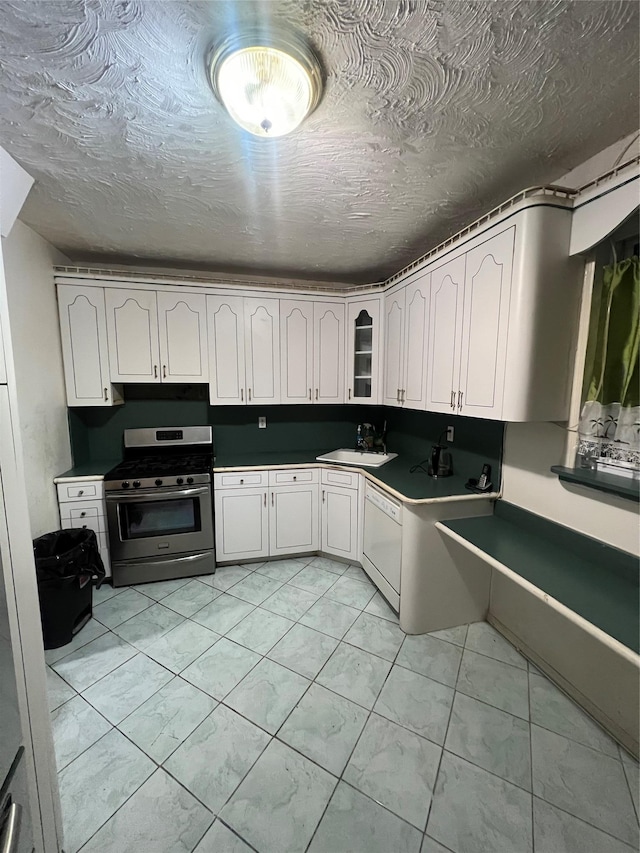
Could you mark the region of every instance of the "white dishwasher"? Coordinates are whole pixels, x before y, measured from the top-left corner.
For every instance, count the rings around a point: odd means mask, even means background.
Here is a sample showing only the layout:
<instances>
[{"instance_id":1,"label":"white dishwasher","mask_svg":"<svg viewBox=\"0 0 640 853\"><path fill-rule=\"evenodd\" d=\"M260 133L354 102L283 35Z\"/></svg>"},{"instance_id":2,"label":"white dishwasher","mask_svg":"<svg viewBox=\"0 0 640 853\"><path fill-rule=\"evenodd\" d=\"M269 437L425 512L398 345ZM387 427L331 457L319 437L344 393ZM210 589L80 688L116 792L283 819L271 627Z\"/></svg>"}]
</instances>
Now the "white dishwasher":
<instances>
[{"instance_id":1,"label":"white dishwasher","mask_svg":"<svg viewBox=\"0 0 640 853\"><path fill-rule=\"evenodd\" d=\"M391 498L367 482L365 492L363 552L363 565L366 572L394 608L399 611L402 540L402 504Z\"/></svg>"}]
</instances>

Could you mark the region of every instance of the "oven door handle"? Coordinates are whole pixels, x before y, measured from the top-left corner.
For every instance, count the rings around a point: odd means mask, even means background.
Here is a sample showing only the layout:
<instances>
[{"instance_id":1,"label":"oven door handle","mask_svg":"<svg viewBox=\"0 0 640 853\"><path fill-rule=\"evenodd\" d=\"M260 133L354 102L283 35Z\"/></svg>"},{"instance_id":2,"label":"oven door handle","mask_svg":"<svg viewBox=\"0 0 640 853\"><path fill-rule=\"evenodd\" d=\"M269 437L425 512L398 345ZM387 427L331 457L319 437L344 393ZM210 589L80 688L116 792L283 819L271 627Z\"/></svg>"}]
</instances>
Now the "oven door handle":
<instances>
[{"instance_id":1,"label":"oven door handle","mask_svg":"<svg viewBox=\"0 0 640 853\"><path fill-rule=\"evenodd\" d=\"M147 502L150 500L158 500L176 498L203 496L209 493L209 486L192 488L168 490L163 491L155 490L131 492L112 492L106 493L105 498L106 502L130 503L141 502Z\"/></svg>"}]
</instances>

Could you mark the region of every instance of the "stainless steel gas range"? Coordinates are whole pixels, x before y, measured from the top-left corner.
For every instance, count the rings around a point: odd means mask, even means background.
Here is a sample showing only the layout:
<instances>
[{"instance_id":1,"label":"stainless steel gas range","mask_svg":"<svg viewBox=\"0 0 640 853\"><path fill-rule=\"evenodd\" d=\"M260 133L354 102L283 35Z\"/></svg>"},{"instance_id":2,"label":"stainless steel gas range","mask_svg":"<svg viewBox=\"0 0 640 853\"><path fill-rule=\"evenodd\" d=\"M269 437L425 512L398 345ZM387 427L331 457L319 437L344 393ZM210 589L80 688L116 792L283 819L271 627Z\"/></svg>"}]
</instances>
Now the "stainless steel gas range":
<instances>
[{"instance_id":1,"label":"stainless steel gas range","mask_svg":"<svg viewBox=\"0 0 640 853\"><path fill-rule=\"evenodd\" d=\"M212 484L213 444L211 426L129 429L124 431L124 461L105 474L105 493L109 542L114 586L119 586L213 573L215 566Z\"/></svg>"}]
</instances>

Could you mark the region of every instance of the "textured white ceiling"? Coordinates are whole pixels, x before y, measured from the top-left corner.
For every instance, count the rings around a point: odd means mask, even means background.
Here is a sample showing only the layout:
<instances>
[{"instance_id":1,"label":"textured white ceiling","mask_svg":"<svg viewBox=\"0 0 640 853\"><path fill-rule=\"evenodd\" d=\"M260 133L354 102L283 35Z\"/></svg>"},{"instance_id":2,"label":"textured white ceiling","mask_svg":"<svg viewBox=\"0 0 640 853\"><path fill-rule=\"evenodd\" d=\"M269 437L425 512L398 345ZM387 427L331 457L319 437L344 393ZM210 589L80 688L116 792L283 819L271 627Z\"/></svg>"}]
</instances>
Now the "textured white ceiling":
<instances>
[{"instance_id":1,"label":"textured white ceiling","mask_svg":"<svg viewBox=\"0 0 640 853\"><path fill-rule=\"evenodd\" d=\"M529 185L553 180L584 159L638 127L638 3L527 1L467 2L460 0L298 0L197 2L152 0L2 1L0 5L0 143L37 179L21 218L75 260L166 263L175 266L361 283L384 278L510 195ZM296 133L278 140L255 139L238 130L214 98L207 81L204 59L208 47L236 26L255 21L291 24L309 37L326 70L326 91L317 110Z\"/></svg>"}]
</instances>

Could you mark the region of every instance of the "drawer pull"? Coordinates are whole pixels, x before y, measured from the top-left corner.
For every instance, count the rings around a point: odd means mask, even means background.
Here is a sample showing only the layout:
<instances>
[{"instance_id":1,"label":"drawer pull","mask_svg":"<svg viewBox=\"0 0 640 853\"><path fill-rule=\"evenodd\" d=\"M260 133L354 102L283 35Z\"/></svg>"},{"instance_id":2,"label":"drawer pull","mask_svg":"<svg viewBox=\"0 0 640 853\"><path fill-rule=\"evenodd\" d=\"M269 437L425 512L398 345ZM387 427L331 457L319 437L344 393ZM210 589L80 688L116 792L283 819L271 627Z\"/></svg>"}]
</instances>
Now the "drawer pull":
<instances>
[{"instance_id":1,"label":"drawer pull","mask_svg":"<svg viewBox=\"0 0 640 853\"><path fill-rule=\"evenodd\" d=\"M244 484L244 480L242 477L240 480L240 484Z\"/></svg>"},{"instance_id":2,"label":"drawer pull","mask_svg":"<svg viewBox=\"0 0 640 853\"><path fill-rule=\"evenodd\" d=\"M293 480L295 481L297 480L297 476L293 476Z\"/></svg>"},{"instance_id":3,"label":"drawer pull","mask_svg":"<svg viewBox=\"0 0 640 853\"><path fill-rule=\"evenodd\" d=\"M80 517L84 517L86 516L86 512L84 511L83 510L80 514Z\"/></svg>"},{"instance_id":4,"label":"drawer pull","mask_svg":"<svg viewBox=\"0 0 640 853\"><path fill-rule=\"evenodd\" d=\"M82 489L78 491L78 496L80 496L84 494L84 490Z\"/></svg>"}]
</instances>

